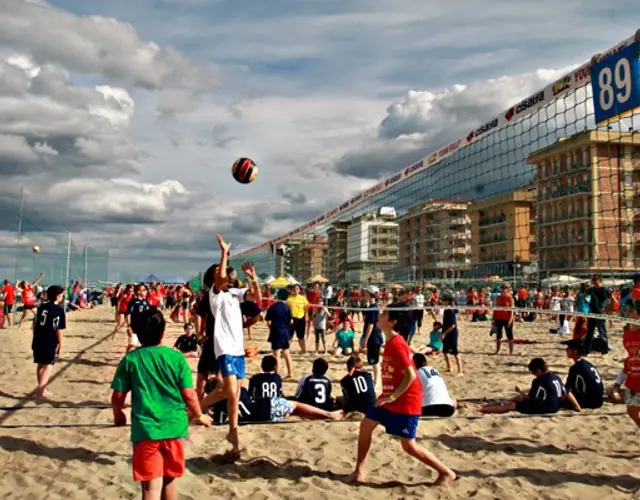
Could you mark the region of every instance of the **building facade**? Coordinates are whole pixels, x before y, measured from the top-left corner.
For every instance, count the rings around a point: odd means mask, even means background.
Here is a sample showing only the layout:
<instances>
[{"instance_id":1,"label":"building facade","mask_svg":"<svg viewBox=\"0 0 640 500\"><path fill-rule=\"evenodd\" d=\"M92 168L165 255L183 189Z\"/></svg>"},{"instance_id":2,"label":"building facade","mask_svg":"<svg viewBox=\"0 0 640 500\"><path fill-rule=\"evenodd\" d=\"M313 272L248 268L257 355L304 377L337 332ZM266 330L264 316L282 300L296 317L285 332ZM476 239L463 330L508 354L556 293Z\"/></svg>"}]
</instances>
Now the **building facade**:
<instances>
[{"instance_id":1,"label":"building facade","mask_svg":"<svg viewBox=\"0 0 640 500\"><path fill-rule=\"evenodd\" d=\"M327 231L327 249L325 253L325 262L326 278L333 284L341 284L345 282L347 263L347 230L350 222L344 221L333 222Z\"/></svg>"},{"instance_id":2,"label":"building facade","mask_svg":"<svg viewBox=\"0 0 640 500\"><path fill-rule=\"evenodd\" d=\"M468 214L469 202L453 199L433 199L413 205L403 217L399 219L400 250L398 273L409 273L411 282L434 279L452 279L463 277L471 268L471 220Z\"/></svg>"},{"instance_id":3,"label":"building facade","mask_svg":"<svg viewBox=\"0 0 640 500\"><path fill-rule=\"evenodd\" d=\"M556 274L585 275L597 272L613 275L629 273L640 266L638 242L640 238L640 224L638 220L640 173L640 134L608 131L585 131L566 138L562 138L552 145L531 154L526 162L536 166L536 185L537 241L539 269L544 274Z\"/></svg>"},{"instance_id":4,"label":"building facade","mask_svg":"<svg viewBox=\"0 0 640 500\"><path fill-rule=\"evenodd\" d=\"M385 278L385 270L396 267L398 256L398 224L396 220L397 216L395 208L383 207L376 212L365 214L350 221L347 230L347 244L345 282L352 284L360 284L364 285L383 282Z\"/></svg>"},{"instance_id":5,"label":"building facade","mask_svg":"<svg viewBox=\"0 0 640 500\"><path fill-rule=\"evenodd\" d=\"M301 242L297 245L292 247L289 254L291 274L300 282L305 282L315 275L325 275L325 254L327 246L327 240L325 236L315 235L308 241Z\"/></svg>"},{"instance_id":6,"label":"building facade","mask_svg":"<svg viewBox=\"0 0 640 500\"><path fill-rule=\"evenodd\" d=\"M535 239L534 190L523 189L472 203L469 209L472 236L471 255L471 278L484 278L497 275L502 277L511 276L535 260L536 244Z\"/></svg>"}]
</instances>

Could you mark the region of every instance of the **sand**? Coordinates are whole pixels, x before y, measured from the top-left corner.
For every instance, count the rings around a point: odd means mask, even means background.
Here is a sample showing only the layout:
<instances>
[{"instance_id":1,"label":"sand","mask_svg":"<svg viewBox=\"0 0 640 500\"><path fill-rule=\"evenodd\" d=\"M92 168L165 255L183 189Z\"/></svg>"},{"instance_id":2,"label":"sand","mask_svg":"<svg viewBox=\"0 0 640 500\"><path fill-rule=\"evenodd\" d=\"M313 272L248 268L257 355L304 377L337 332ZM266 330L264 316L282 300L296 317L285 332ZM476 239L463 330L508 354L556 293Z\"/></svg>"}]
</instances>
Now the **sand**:
<instances>
[{"instance_id":1,"label":"sand","mask_svg":"<svg viewBox=\"0 0 640 500\"><path fill-rule=\"evenodd\" d=\"M180 498L314 499L350 498L355 499L471 498L482 499L609 499L640 498L640 456L637 431L621 406L607 404L601 410L575 415L568 412L551 418L512 418L501 416L477 416L471 409L463 409L455 419L421 421L418 441L461 474L461 479L447 489L428 489L435 473L402 453L398 443L377 430L368 466L371 485L347 486L338 479L352 470L355 459L358 422L302 422L294 418L290 423L241 427L241 441L247 448L244 461L231 465L215 464L208 458L225 450L225 428L192 427L187 443L187 473L179 482ZM53 403L36 405L31 395L36 386L30 348L31 336L29 328L1 330L0 391L0 498L23 499L113 499L138 497L139 489L131 478L129 428L112 428L108 387L127 340L123 332L115 342L110 341L111 310L103 307L70 315L62 359L56 364L50 389ZM451 394L459 400L474 403L485 397L510 397L515 384L528 388L531 378L525 367L531 357L543 356L564 379L570 362L557 344L560 338L547 333L550 324L543 320L533 325L516 324L516 336L540 342L517 347L518 354L493 356L488 324L463 323L460 344L465 356L465 378L445 375ZM624 356L619 335L613 336L614 353L605 359L598 355L591 357L608 385L613 381ZM307 374L314 356L301 357L294 347L295 376ZM331 360L330 376L334 382L334 394L339 394L338 382L344 371L342 360ZM267 349L265 328L253 328L260 349ZM181 327L171 323L164 343L172 344ZM252 358L247 365L249 374L258 372L260 358ZM296 383L285 381L285 393L292 395ZM442 358L432 363L444 372Z\"/></svg>"}]
</instances>

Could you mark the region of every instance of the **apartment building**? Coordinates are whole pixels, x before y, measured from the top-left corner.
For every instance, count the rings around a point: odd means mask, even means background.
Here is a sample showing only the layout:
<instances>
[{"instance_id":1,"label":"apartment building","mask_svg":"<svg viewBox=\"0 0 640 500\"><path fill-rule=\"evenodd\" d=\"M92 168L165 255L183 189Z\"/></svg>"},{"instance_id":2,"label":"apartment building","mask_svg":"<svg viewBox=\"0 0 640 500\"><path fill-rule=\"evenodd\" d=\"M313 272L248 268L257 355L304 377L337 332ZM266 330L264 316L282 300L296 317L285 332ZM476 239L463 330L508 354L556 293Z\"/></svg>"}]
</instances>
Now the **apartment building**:
<instances>
[{"instance_id":1,"label":"apartment building","mask_svg":"<svg viewBox=\"0 0 640 500\"><path fill-rule=\"evenodd\" d=\"M524 266L536 260L535 222L534 211L534 191L527 189L521 189L512 192L473 202L469 208L472 238L471 253L471 276L475 278L484 278L490 276L511 276Z\"/></svg>"},{"instance_id":2,"label":"apartment building","mask_svg":"<svg viewBox=\"0 0 640 500\"><path fill-rule=\"evenodd\" d=\"M460 278L471 269L471 220L468 214L469 202L453 199L433 199L418 203L409 208L407 213L398 220L400 239L399 249L400 253L398 271L410 271L410 281L437 279Z\"/></svg>"},{"instance_id":3,"label":"apartment building","mask_svg":"<svg viewBox=\"0 0 640 500\"><path fill-rule=\"evenodd\" d=\"M330 283L337 284L345 283L347 260L347 230L349 226L349 221L338 221L330 225L327 231L327 248L325 254L325 263L326 277Z\"/></svg>"},{"instance_id":4,"label":"apartment building","mask_svg":"<svg viewBox=\"0 0 640 500\"><path fill-rule=\"evenodd\" d=\"M638 218L639 206L640 166L640 134L636 132L592 131L583 132L561 139L549 146L532 153L526 161L536 167L536 204L538 261L541 272L551 274L585 275L600 272L607 274L627 274L640 266L640 222Z\"/></svg>"},{"instance_id":5,"label":"apartment building","mask_svg":"<svg viewBox=\"0 0 640 500\"><path fill-rule=\"evenodd\" d=\"M310 278L318 274L323 275L325 272L325 254L327 247L327 237L320 235L315 235L308 241L302 242L292 247L289 252L290 268L291 273L299 282L306 282Z\"/></svg>"},{"instance_id":6,"label":"apartment building","mask_svg":"<svg viewBox=\"0 0 640 500\"><path fill-rule=\"evenodd\" d=\"M347 228L347 245L345 282L352 284L359 284L380 283L384 281L385 271L396 266L398 259L398 223L396 222L397 214L393 207L382 207L378 211L364 214L351 220Z\"/></svg>"}]
</instances>

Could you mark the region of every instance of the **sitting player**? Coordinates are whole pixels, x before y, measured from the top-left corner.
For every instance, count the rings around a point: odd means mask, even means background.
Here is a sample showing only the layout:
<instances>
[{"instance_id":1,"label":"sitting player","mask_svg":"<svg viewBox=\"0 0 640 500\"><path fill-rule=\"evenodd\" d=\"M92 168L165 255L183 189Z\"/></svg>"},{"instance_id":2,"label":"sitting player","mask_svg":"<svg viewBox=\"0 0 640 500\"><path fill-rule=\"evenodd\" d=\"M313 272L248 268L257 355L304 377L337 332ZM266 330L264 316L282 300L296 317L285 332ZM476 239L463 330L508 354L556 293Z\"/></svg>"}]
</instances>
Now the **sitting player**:
<instances>
[{"instance_id":1,"label":"sitting player","mask_svg":"<svg viewBox=\"0 0 640 500\"><path fill-rule=\"evenodd\" d=\"M577 401L578 405L582 408L596 409L602 407L604 396L604 386L600 374L594 366L582 357L583 349L583 344L580 339L575 339L563 342L567 347L567 357L573 360L574 364L569 370L566 386L567 392L573 395ZM566 406L573 407L570 404Z\"/></svg>"},{"instance_id":2,"label":"sitting player","mask_svg":"<svg viewBox=\"0 0 640 500\"><path fill-rule=\"evenodd\" d=\"M414 364L418 370L417 373L422 385L422 416L450 417L455 413L457 406L457 402L450 397L444 380L436 369L427 365L427 359L424 354L418 353L413 356Z\"/></svg>"},{"instance_id":3,"label":"sitting player","mask_svg":"<svg viewBox=\"0 0 640 500\"><path fill-rule=\"evenodd\" d=\"M336 333L332 348L334 355L342 355L340 354L350 355L354 350L354 341L355 337L354 330L350 327L350 323L346 320L342 322L342 326Z\"/></svg>"},{"instance_id":4,"label":"sitting player","mask_svg":"<svg viewBox=\"0 0 640 500\"><path fill-rule=\"evenodd\" d=\"M544 358L533 358L527 367L535 377L532 383L530 391L527 393L516 387L516 391L520 394L507 403L500 405L491 405L479 409L480 413L498 414L516 411L523 414L530 414L535 415L556 413L563 406L565 397L571 401L575 409L579 411L579 405L572 394L568 394L560 378L554 373L550 372Z\"/></svg>"},{"instance_id":5,"label":"sitting player","mask_svg":"<svg viewBox=\"0 0 640 500\"><path fill-rule=\"evenodd\" d=\"M438 321L434 321L432 331L430 332L429 343L426 347L423 347L415 349L411 348L413 353L420 353L426 355L435 355L441 352L443 348L442 333L442 323Z\"/></svg>"},{"instance_id":6,"label":"sitting player","mask_svg":"<svg viewBox=\"0 0 640 500\"><path fill-rule=\"evenodd\" d=\"M243 424L261 422L278 422L291 415L310 420L340 420L344 417L342 410L332 411L327 411L296 401L290 401L281 397L253 399L247 389L242 388L240 392L239 413L239 423ZM228 419L227 410L227 401L224 397L224 391L215 391L216 397L210 400L211 404L209 411L214 423L221 425L226 424ZM207 388L213 394L218 384L218 380L212 379L208 384Z\"/></svg>"},{"instance_id":7,"label":"sitting player","mask_svg":"<svg viewBox=\"0 0 640 500\"><path fill-rule=\"evenodd\" d=\"M346 415L356 411L365 415L376 402L375 385L371 374L363 370L364 366L363 360L358 355L352 355L347 361L347 368L348 374L341 379L340 383L343 395L342 397L338 397L336 401L337 406L342 407Z\"/></svg>"},{"instance_id":8,"label":"sitting player","mask_svg":"<svg viewBox=\"0 0 640 500\"><path fill-rule=\"evenodd\" d=\"M178 337L173 348L183 353L188 358L199 358L198 349L199 345L197 336L191 323L185 323L184 328L184 334Z\"/></svg>"},{"instance_id":9,"label":"sitting player","mask_svg":"<svg viewBox=\"0 0 640 500\"><path fill-rule=\"evenodd\" d=\"M325 359L319 358L314 361L311 374L304 377L300 380L294 399L299 402L325 410L332 410L334 402L331 393L332 385L330 379L325 376L329 366Z\"/></svg>"},{"instance_id":10,"label":"sitting player","mask_svg":"<svg viewBox=\"0 0 640 500\"><path fill-rule=\"evenodd\" d=\"M278 362L276 357L272 355L267 355L262 360L261 367L263 372L252 376L249 383L249 395L255 400L266 398L283 398L282 382L282 378L277 372L277 368Z\"/></svg>"}]
</instances>

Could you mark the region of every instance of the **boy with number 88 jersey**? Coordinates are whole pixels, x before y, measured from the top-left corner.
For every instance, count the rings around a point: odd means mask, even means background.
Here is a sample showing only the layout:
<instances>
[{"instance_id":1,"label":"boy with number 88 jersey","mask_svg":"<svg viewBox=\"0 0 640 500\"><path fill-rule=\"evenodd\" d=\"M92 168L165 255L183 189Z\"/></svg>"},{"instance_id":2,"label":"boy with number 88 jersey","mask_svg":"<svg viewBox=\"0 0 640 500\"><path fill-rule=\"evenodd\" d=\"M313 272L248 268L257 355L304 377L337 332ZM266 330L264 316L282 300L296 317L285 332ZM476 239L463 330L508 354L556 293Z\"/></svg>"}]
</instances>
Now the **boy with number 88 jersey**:
<instances>
[{"instance_id":1,"label":"boy with number 88 jersey","mask_svg":"<svg viewBox=\"0 0 640 500\"><path fill-rule=\"evenodd\" d=\"M277 372L277 359L272 355L268 355L263 358L261 365L263 372L255 375L250 379L249 386L249 394L251 398L255 400L269 398L283 397L282 384L282 380L280 376Z\"/></svg>"}]
</instances>

